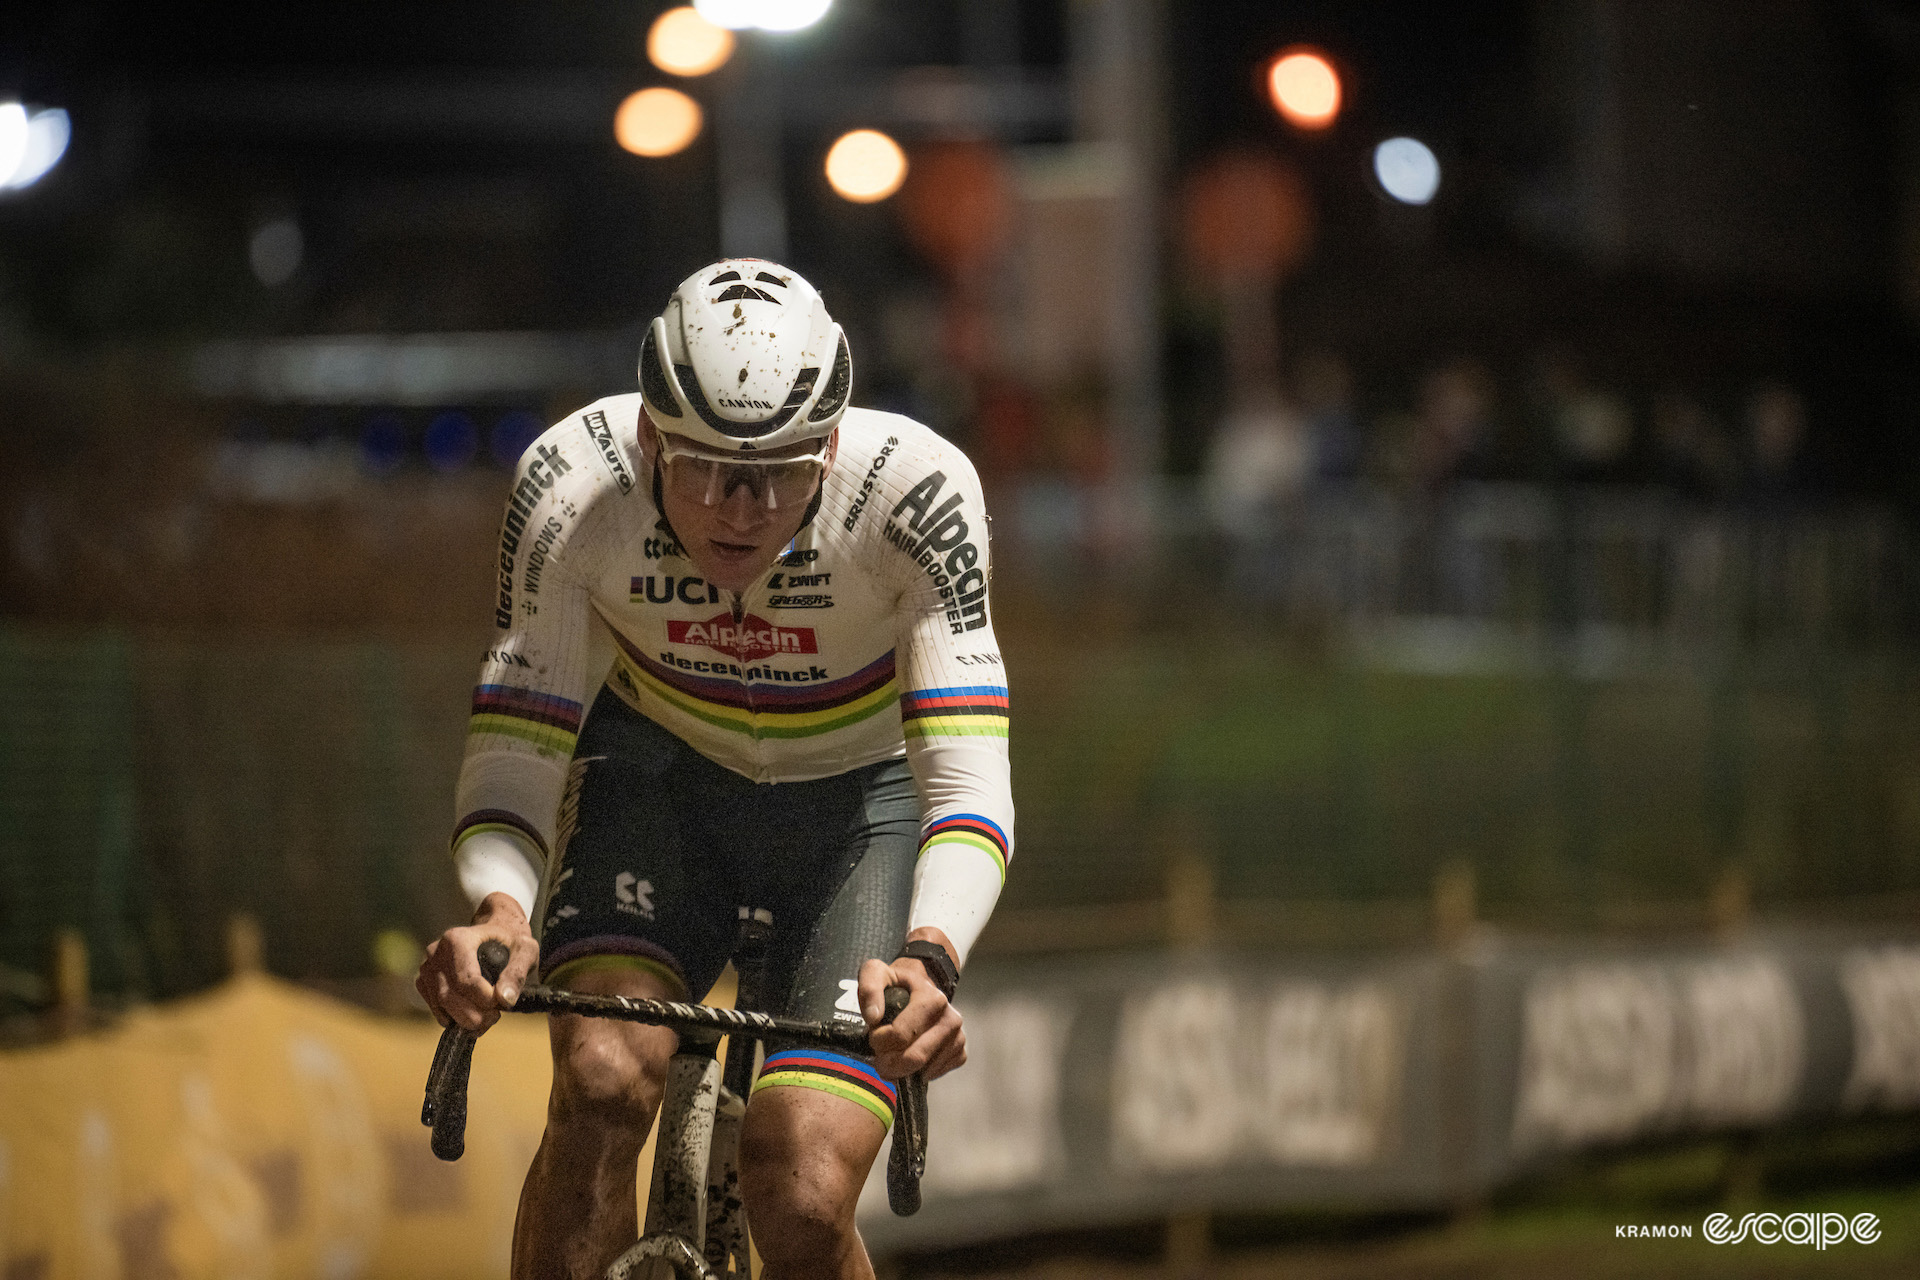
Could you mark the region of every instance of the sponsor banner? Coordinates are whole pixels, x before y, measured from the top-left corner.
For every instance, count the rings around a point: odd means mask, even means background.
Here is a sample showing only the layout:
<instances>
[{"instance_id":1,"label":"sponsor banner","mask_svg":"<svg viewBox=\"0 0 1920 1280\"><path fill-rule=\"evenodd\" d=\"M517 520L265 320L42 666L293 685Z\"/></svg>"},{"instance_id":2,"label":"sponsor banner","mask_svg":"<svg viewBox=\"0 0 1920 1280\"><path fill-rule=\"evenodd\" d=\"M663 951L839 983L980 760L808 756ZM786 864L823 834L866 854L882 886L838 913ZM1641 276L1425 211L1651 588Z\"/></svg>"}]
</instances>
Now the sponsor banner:
<instances>
[{"instance_id":1,"label":"sponsor banner","mask_svg":"<svg viewBox=\"0 0 1920 1280\"><path fill-rule=\"evenodd\" d=\"M1233 1212L1287 1207L1438 1208L1483 1194L1565 1151L1627 1144L1682 1131L1742 1131L1869 1110L1920 1109L1920 942L1781 935L1743 947L1481 946L1471 955L1438 952L1302 957L1191 954L971 964L957 1002L967 1018L970 1064L930 1088L931 1134L924 1209L910 1220L886 1210L883 1158L861 1202L861 1229L876 1250L947 1247L1022 1232L1070 1229L1194 1208ZM1829 1244L1877 1239L1878 1223L1835 1215L1750 1215L1665 1224L1619 1224L1622 1239Z\"/></svg>"}]
</instances>

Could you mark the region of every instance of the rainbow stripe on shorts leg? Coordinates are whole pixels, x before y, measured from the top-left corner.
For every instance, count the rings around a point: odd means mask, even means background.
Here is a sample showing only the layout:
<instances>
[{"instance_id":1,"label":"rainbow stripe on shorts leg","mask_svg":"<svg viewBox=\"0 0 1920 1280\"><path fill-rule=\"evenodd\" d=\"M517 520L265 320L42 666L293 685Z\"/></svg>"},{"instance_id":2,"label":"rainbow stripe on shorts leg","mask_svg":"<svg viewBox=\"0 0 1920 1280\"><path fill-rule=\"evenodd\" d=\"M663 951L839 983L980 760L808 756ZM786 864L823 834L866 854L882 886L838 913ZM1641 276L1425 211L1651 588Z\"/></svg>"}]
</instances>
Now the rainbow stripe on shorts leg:
<instances>
[{"instance_id":1,"label":"rainbow stripe on shorts leg","mask_svg":"<svg viewBox=\"0 0 1920 1280\"><path fill-rule=\"evenodd\" d=\"M786 1086L810 1088L844 1098L867 1109L886 1126L890 1127L897 1098L895 1085L879 1075L872 1065L851 1056L810 1049L791 1049L769 1054L753 1089L756 1094L763 1089Z\"/></svg>"},{"instance_id":2,"label":"rainbow stripe on shorts leg","mask_svg":"<svg viewBox=\"0 0 1920 1280\"><path fill-rule=\"evenodd\" d=\"M953 814L930 823L924 830L919 853L923 856L936 845L951 843L963 844L983 850L993 857L1004 880L1009 859L1008 841L1001 827L986 816L975 814Z\"/></svg>"}]
</instances>

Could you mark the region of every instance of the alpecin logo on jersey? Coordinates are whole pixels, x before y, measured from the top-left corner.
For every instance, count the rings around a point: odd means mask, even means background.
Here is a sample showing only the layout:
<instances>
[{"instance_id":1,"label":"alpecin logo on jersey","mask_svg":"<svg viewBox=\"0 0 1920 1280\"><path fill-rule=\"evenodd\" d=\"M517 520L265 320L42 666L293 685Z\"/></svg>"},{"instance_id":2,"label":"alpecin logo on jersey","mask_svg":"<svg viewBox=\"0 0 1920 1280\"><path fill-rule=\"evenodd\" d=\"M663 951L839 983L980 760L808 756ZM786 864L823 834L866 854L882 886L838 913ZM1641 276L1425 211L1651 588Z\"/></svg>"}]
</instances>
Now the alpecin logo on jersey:
<instances>
[{"instance_id":1,"label":"alpecin logo on jersey","mask_svg":"<svg viewBox=\"0 0 1920 1280\"><path fill-rule=\"evenodd\" d=\"M604 464L622 494L630 492L633 486L633 480L624 463L615 444L605 413L595 409L583 415L584 425L598 448Z\"/></svg>"},{"instance_id":2,"label":"alpecin logo on jersey","mask_svg":"<svg viewBox=\"0 0 1920 1280\"><path fill-rule=\"evenodd\" d=\"M946 603L946 619L954 636L987 625L986 580L984 560L971 537L962 492L952 492L937 506L933 505L948 481L943 471L936 470L914 485L894 507L883 532L886 539L922 567Z\"/></svg>"},{"instance_id":3,"label":"alpecin logo on jersey","mask_svg":"<svg viewBox=\"0 0 1920 1280\"><path fill-rule=\"evenodd\" d=\"M778 626L750 613L736 623L731 613L721 613L704 622L672 620L667 623L669 642L676 644L703 646L729 655L743 662L750 662L778 654L813 654L818 652L814 630L809 627Z\"/></svg>"}]
</instances>

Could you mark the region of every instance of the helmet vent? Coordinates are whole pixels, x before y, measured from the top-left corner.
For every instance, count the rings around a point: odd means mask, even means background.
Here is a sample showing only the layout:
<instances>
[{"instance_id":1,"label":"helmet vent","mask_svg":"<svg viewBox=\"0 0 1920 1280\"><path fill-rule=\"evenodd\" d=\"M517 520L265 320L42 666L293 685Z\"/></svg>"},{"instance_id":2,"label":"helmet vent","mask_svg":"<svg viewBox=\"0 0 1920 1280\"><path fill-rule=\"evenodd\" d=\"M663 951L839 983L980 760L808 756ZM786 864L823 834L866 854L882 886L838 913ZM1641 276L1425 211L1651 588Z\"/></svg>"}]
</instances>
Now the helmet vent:
<instances>
[{"instance_id":1,"label":"helmet vent","mask_svg":"<svg viewBox=\"0 0 1920 1280\"><path fill-rule=\"evenodd\" d=\"M745 284L734 284L712 300L716 303L737 300L761 300L781 305L780 300L764 291Z\"/></svg>"},{"instance_id":2,"label":"helmet vent","mask_svg":"<svg viewBox=\"0 0 1920 1280\"><path fill-rule=\"evenodd\" d=\"M743 279L738 271L729 270L714 277L707 283L711 286L733 281L738 281Z\"/></svg>"},{"instance_id":3,"label":"helmet vent","mask_svg":"<svg viewBox=\"0 0 1920 1280\"><path fill-rule=\"evenodd\" d=\"M768 283L783 288L787 287L787 282L765 272L757 272L754 278L757 281Z\"/></svg>"},{"instance_id":4,"label":"helmet vent","mask_svg":"<svg viewBox=\"0 0 1920 1280\"><path fill-rule=\"evenodd\" d=\"M643 396L647 403L656 413L675 418L683 416L662 368L658 345L651 327L644 337L640 360L640 377Z\"/></svg>"},{"instance_id":5,"label":"helmet vent","mask_svg":"<svg viewBox=\"0 0 1920 1280\"><path fill-rule=\"evenodd\" d=\"M823 421L839 413L845 405L849 396L851 377L850 356L844 334L840 339L828 381L813 409L807 415L808 421Z\"/></svg>"}]
</instances>

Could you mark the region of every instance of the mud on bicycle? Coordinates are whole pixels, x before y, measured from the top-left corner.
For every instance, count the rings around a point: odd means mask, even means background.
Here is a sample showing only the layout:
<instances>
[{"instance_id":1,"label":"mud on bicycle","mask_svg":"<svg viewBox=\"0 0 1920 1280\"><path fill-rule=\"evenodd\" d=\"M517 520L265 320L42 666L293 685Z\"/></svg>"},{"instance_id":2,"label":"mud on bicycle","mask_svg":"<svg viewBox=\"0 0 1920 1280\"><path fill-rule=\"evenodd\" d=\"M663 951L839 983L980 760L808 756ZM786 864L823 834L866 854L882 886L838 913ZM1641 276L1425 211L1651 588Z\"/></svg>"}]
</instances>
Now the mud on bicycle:
<instances>
[{"instance_id":1,"label":"mud on bicycle","mask_svg":"<svg viewBox=\"0 0 1920 1280\"><path fill-rule=\"evenodd\" d=\"M871 1052L865 1029L777 1016L759 1011L770 916L743 910L733 959L740 982L735 1008L612 995L581 994L536 984L523 988L511 1012L572 1014L667 1027L681 1038L667 1070L644 1228L638 1241L610 1265L606 1280L717 1280L725 1274L750 1275L749 1229L740 1189L739 1137L763 1042L856 1055ZM450 1026L443 1031L430 1069L421 1119L432 1131L431 1148L441 1160L457 1160L464 1154L468 1079L477 1033ZM927 1109L924 1075L901 1079L887 1177L889 1206L897 1216L917 1212L926 1157ZM507 947L491 939L479 948L481 970L489 983L497 981L510 958ZM905 987L886 989L886 1023L908 1004ZM728 1046L723 1069L717 1052L723 1036Z\"/></svg>"}]
</instances>

